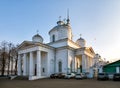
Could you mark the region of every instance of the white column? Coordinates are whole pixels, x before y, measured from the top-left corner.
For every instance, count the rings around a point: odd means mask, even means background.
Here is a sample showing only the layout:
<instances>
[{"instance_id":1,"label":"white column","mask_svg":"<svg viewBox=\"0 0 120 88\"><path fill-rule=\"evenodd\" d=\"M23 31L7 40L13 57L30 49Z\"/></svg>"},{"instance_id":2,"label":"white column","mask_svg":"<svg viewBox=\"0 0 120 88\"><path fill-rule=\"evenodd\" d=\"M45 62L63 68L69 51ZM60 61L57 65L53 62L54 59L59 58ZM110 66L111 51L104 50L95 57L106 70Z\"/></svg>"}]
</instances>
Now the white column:
<instances>
[{"instance_id":1,"label":"white column","mask_svg":"<svg viewBox=\"0 0 120 88\"><path fill-rule=\"evenodd\" d=\"M21 57L19 53L18 58L18 75L21 75Z\"/></svg>"},{"instance_id":2,"label":"white column","mask_svg":"<svg viewBox=\"0 0 120 88\"><path fill-rule=\"evenodd\" d=\"M27 66L26 61L26 53L24 53L23 56L23 75L26 76L27 74L26 75L27 71L27 67L26 69Z\"/></svg>"},{"instance_id":3,"label":"white column","mask_svg":"<svg viewBox=\"0 0 120 88\"><path fill-rule=\"evenodd\" d=\"M116 67L116 73L120 73L120 67Z\"/></svg>"},{"instance_id":4,"label":"white column","mask_svg":"<svg viewBox=\"0 0 120 88\"><path fill-rule=\"evenodd\" d=\"M93 69L91 66L89 69L89 78L93 78L93 73L94 75Z\"/></svg>"},{"instance_id":5,"label":"white column","mask_svg":"<svg viewBox=\"0 0 120 88\"><path fill-rule=\"evenodd\" d=\"M89 60L89 56L86 56L86 71L89 72L90 71Z\"/></svg>"},{"instance_id":6,"label":"white column","mask_svg":"<svg viewBox=\"0 0 120 88\"><path fill-rule=\"evenodd\" d=\"M41 75L41 51L37 51L37 76L40 77Z\"/></svg>"},{"instance_id":7,"label":"white column","mask_svg":"<svg viewBox=\"0 0 120 88\"><path fill-rule=\"evenodd\" d=\"M68 57L68 70L67 68L68 73L71 73L71 66L70 68L71 60L69 59L69 55Z\"/></svg>"},{"instance_id":8,"label":"white column","mask_svg":"<svg viewBox=\"0 0 120 88\"><path fill-rule=\"evenodd\" d=\"M75 59L73 59L72 62L72 71L75 72Z\"/></svg>"},{"instance_id":9,"label":"white column","mask_svg":"<svg viewBox=\"0 0 120 88\"><path fill-rule=\"evenodd\" d=\"M33 52L30 52L29 65L29 75L32 76L33 76L33 72L34 74L33 69Z\"/></svg>"},{"instance_id":10,"label":"white column","mask_svg":"<svg viewBox=\"0 0 120 88\"><path fill-rule=\"evenodd\" d=\"M74 73L75 71L75 57L74 55L73 62L73 66L72 64L73 70Z\"/></svg>"},{"instance_id":11,"label":"white column","mask_svg":"<svg viewBox=\"0 0 120 88\"><path fill-rule=\"evenodd\" d=\"M77 72L77 59L76 61L77 58L75 56L75 72Z\"/></svg>"},{"instance_id":12,"label":"white column","mask_svg":"<svg viewBox=\"0 0 120 88\"><path fill-rule=\"evenodd\" d=\"M86 57L84 53L82 56L82 72L86 72Z\"/></svg>"}]
</instances>

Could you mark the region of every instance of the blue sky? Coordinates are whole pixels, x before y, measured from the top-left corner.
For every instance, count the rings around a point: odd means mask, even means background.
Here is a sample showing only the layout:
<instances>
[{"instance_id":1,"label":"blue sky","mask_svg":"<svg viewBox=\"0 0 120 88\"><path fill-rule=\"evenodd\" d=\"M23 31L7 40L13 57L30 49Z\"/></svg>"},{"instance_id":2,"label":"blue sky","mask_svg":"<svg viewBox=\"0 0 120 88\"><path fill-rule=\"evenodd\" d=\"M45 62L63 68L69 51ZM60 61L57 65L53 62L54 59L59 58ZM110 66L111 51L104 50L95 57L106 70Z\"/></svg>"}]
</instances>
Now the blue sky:
<instances>
[{"instance_id":1,"label":"blue sky","mask_svg":"<svg viewBox=\"0 0 120 88\"><path fill-rule=\"evenodd\" d=\"M45 43L49 42L49 36L48 34L49 30L56 26L56 23L61 15L62 19L66 18L67 12L67 8L69 8L70 16L70 21L74 38L72 39L75 41L78 39L80 34L82 34L82 36L87 42L87 46L92 46L96 53L99 53L102 57L107 59L108 60L115 60L120 57L120 0L0 0L0 42L4 40L9 41L10 41L16 44L19 43L19 44L25 40L31 40L33 35L36 34L36 31L39 30L39 34L44 38Z\"/></svg>"}]
</instances>

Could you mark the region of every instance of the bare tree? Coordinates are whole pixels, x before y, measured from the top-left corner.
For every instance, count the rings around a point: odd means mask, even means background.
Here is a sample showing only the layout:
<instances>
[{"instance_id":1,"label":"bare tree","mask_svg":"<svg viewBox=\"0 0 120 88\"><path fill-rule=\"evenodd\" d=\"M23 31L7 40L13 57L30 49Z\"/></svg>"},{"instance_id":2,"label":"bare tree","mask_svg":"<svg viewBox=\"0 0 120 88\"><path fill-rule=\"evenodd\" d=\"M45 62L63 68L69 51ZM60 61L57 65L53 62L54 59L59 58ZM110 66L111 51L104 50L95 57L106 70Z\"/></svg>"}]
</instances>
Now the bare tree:
<instances>
[{"instance_id":1,"label":"bare tree","mask_svg":"<svg viewBox=\"0 0 120 88\"><path fill-rule=\"evenodd\" d=\"M10 64L11 54L10 56L11 52L12 43L9 43L8 46L9 49L8 54L8 68L7 73L9 76L10 68Z\"/></svg>"},{"instance_id":2,"label":"bare tree","mask_svg":"<svg viewBox=\"0 0 120 88\"><path fill-rule=\"evenodd\" d=\"M8 73L6 74L9 75L13 74L13 72L14 70L16 75L17 73L16 74L17 68L17 50L15 49L19 46L15 46L13 43L9 43L5 41L4 41L0 43L0 69L1 75L4 75L4 73Z\"/></svg>"},{"instance_id":3,"label":"bare tree","mask_svg":"<svg viewBox=\"0 0 120 88\"><path fill-rule=\"evenodd\" d=\"M17 60L17 51L16 51L16 47L15 46L12 47L12 49L11 49L11 74L13 74L13 72L15 71L15 67L17 67L15 66L16 65L16 60ZM15 67L14 67L15 66ZM13 69L14 68L14 69Z\"/></svg>"},{"instance_id":4,"label":"bare tree","mask_svg":"<svg viewBox=\"0 0 120 88\"><path fill-rule=\"evenodd\" d=\"M1 75L4 75L5 71L6 64L8 56L7 49L7 42L5 41L4 40L1 44L1 52L0 57L1 61L0 59L1 63L0 62L1 66L0 64L1 67Z\"/></svg>"},{"instance_id":5,"label":"bare tree","mask_svg":"<svg viewBox=\"0 0 120 88\"><path fill-rule=\"evenodd\" d=\"M17 64L18 60L18 54L17 49L19 45L18 43L15 47L14 51L16 52L14 52L15 56L15 75L17 75L17 66L18 62Z\"/></svg>"}]
</instances>

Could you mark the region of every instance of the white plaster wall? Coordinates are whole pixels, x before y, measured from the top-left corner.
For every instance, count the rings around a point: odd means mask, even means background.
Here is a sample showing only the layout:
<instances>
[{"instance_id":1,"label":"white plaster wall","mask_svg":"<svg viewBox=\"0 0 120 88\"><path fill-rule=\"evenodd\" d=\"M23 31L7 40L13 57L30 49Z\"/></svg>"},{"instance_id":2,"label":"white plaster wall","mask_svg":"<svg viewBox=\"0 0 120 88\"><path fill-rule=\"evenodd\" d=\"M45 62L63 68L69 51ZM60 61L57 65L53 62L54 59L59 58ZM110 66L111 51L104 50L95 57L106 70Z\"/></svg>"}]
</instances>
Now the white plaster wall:
<instances>
[{"instance_id":1,"label":"white plaster wall","mask_svg":"<svg viewBox=\"0 0 120 88\"><path fill-rule=\"evenodd\" d=\"M51 32L50 33L50 42L54 41L52 40L52 36L55 35L55 41L59 40L58 39L58 32L59 31L55 30Z\"/></svg>"},{"instance_id":2,"label":"white plaster wall","mask_svg":"<svg viewBox=\"0 0 120 88\"><path fill-rule=\"evenodd\" d=\"M69 30L68 35L70 40L72 40L73 34L72 33L72 29L70 27Z\"/></svg>"},{"instance_id":3,"label":"white plaster wall","mask_svg":"<svg viewBox=\"0 0 120 88\"><path fill-rule=\"evenodd\" d=\"M58 40L66 38L68 38L67 33L67 29L63 27L64 28L59 29L58 32Z\"/></svg>"},{"instance_id":4,"label":"white plaster wall","mask_svg":"<svg viewBox=\"0 0 120 88\"><path fill-rule=\"evenodd\" d=\"M42 76L46 76L47 74L47 53L46 52L42 52L41 55L41 64L40 62L41 66L41 74ZM44 67L44 71L43 73L43 69Z\"/></svg>"},{"instance_id":5,"label":"white plaster wall","mask_svg":"<svg viewBox=\"0 0 120 88\"><path fill-rule=\"evenodd\" d=\"M54 71L55 69L55 56L54 52L55 54L54 50L50 50L49 48L47 56L47 76L49 76L56 71ZM53 63L51 65L51 61L52 59Z\"/></svg>"},{"instance_id":6,"label":"white plaster wall","mask_svg":"<svg viewBox=\"0 0 120 88\"><path fill-rule=\"evenodd\" d=\"M59 41L61 42L56 42L49 44L51 46L56 48L59 47L66 46L67 45L67 41Z\"/></svg>"},{"instance_id":7,"label":"white plaster wall","mask_svg":"<svg viewBox=\"0 0 120 88\"><path fill-rule=\"evenodd\" d=\"M68 38L71 40L72 38L72 31L70 27L67 27L63 25L64 26L59 26L54 28L54 30L52 29L53 30L49 33L50 37L50 42L52 42L52 35L55 35L56 38L55 39L56 41L61 39Z\"/></svg>"},{"instance_id":8,"label":"white plaster wall","mask_svg":"<svg viewBox=\"0 0 120 88\"><path fill-rule=\"evenodd\" d=\"M68 62L66 61L68 61L67 57L68 59L67 50L68 49L60 49L62 50L57 50L56 53L56 72L58 72L58 62L61 61L62 63L62 71L63 73L67 73L67 69L68 65L67 66Z\"/></svg>"}]
</instances>

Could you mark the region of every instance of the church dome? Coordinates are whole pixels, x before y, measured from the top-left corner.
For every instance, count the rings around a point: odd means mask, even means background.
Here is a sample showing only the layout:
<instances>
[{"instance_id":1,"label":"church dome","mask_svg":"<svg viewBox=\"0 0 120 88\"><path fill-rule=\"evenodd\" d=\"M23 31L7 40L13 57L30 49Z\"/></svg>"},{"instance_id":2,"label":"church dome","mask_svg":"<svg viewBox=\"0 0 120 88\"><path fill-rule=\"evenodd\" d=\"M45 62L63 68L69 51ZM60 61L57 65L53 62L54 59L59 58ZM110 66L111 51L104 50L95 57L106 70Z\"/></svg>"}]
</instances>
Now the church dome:
<instances>
[{"instance_id":1,"label":"church dome","mask_svg":"<svg viewBox=\"0 0 120 88\"><path fill-rule=\"evenodd\" d=\"M49 32L49 34L52 32L56 31L60 31L59 30L67 27L67 24L66 26L64 22L60 20L61 21L57 21L57 26L53 27Z\"/></svg>"},{"instance_id":2,"label":"church dome","mask_svg":"<svg viewBox=\"0 0 120 88\"><path fill-rule=\"evenodd\" d=\"M80 37L77 41L84 41L86 40Z\"/></svg>"},{"instance_id":3,"label":"church dome","mask_svg":"<svg viewBox=\"0 0 120 88\"><path fill-rule=\"evenodd\" d=\"M64 21L59 20L58 22L57 20L57 25L54 27L49 31L50 38L50 42L58 41L59 40L67 38L71 40L72 40L72 30L69 24Z\"/></svg>"},{"instance_id":4,"label":"church dome","mask_svg":"<svg viewBox=\"0 0 120 88\"><path fill-rule=\"evenodd\" d=\"M33 42L38 42L43 43L43 38L38 34L37 34L33 36L32 39Z\"/></svg>"},{"instance_id":5,"label":"church dome","mask_svg":"<svg viewBox=\"0 0 120 88\"><path fill-rule=\"evenodd\" d=\"M82 47L85 47L86 46L86 42L85 39L84 39L80 37L81 38L77 39L76 43Z\"/></svg>"},{"instance_id":6,"label":"church dome","mask_svg":"<svg viewBox=\"0 0 120 88\"><path fill-rule=\"evenodd\" d=\"M66 24L64 22L60 20L60 21L57 22L58 25L61 25Z\"/></svg>"}]
</instances>

